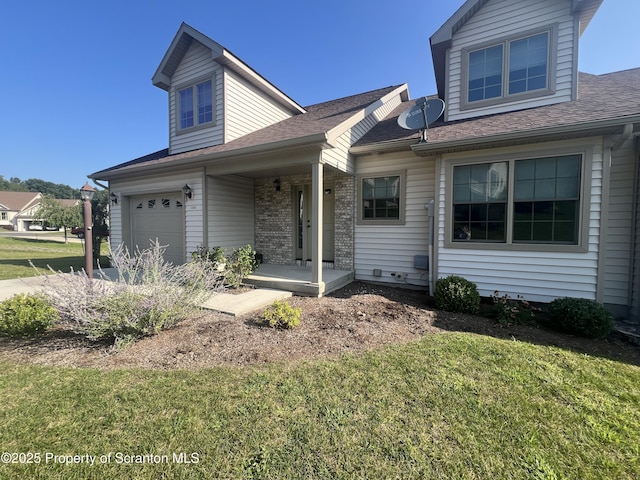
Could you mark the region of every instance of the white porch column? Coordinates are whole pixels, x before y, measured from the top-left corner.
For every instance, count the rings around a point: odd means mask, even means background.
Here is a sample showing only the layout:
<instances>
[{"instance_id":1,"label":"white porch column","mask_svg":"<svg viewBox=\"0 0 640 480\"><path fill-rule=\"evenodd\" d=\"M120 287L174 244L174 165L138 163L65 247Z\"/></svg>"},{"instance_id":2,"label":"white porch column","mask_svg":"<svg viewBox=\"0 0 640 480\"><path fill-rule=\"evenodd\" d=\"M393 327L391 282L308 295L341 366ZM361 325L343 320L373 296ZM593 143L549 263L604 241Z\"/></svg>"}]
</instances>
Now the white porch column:
<instances>
[{"instance_id":1,"label":"white porch column","mask_svg":"<svg viewBox=\"0 0 640 480\"><path fill-rule=\"evenodd\" d=\"M322 277L322 265L323 261L322 257L323 245L323 195L324 191L323 184L323 163L312 163L312 223L311 227L312 241L312 274L311 283L318 285L319 292L319 296L323 295L325 287Z\"/></svg>"}]
</instances>

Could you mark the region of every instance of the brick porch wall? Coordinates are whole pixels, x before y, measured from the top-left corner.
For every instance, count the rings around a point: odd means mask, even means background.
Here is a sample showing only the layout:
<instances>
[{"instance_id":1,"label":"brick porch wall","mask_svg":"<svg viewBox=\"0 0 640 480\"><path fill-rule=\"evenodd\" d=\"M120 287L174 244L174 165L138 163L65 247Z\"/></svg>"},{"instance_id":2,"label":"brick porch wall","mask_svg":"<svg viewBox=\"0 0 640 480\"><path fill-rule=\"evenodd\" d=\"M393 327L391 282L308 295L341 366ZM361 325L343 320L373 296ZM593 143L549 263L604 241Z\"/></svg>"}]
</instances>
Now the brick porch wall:
<instances>
[{"instance_id":1,"label":"brick porch wall","mask_svg":"<svg viewBox=\"0 0 640 480\"><path fill-rule=\"evenodd\" d=\"M294 264L293 251L294 247L293 200L292 189L294 185L311 184L311 174L280 176L280 192L276 191L273 182L275 177L259 179L255 180L255 250L263 255L263 261L270 264L289 265ZM354 262L355 178L338 172L325 172L324 183L334 183L335 193L335 252L334 265L336 269L353 270Z\"/></svg>"}]
</instances>

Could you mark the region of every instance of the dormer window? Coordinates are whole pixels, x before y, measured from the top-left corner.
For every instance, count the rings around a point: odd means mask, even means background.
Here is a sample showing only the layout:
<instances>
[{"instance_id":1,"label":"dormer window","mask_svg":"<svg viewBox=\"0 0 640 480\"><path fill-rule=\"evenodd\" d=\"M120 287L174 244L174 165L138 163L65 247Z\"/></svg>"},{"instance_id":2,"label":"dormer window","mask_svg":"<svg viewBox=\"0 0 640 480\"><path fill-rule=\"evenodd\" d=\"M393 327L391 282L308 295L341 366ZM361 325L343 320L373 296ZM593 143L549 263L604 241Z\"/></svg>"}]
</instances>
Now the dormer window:
<instances>
[{"instance_id":1,"label":"dormer window","mask_svg":"<svg viewBox=\"0 0 640 480\"><path fill-rule=\"evenodd\" d=\"M463 48L464 83L462 108L471 108L508 102L520 99L553 94L552 87L554 74L551 52L555 51L556 26L543 31L539 31L522 36L506 38L486 45L481 48Z\"/></svg>"},{"instance_id":2,"label":"dormer window","mask_svg":"<svg viewBox=\"0 0 640 480\"><path fill-rule=\"evenodd\" d=\"M213 122L213 80L209 79L188 86L179 88L177 97L178 105L178 130L185 130L205 125Z\"/></svg>"}]
</instances>

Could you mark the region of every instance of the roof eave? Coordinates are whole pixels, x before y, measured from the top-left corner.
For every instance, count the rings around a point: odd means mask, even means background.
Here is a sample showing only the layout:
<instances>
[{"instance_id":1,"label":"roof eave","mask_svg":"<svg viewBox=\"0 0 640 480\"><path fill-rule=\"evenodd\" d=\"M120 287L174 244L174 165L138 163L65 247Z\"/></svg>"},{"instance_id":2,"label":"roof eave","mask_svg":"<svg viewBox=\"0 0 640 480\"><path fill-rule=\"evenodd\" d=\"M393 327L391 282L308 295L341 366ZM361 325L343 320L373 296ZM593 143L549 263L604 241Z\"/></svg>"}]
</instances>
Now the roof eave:
<instances>
[{"instance_id":1,"label":"roof eave","mask_svg":"<svg viewBox=\"0 0 640 480\"><path fill-rule=\"evenodd\" d=\"M137 174L152 173L159 173L165 171L171 171L180 168L196 167L209 162L222 161L232 161L240 157L247 157L263 155L290 150L315 148L319 150L334 147L328 140L326 133L320 133L297 138L240 148L228 151L214 152L191 156L187 156L170 161L161 163L151 161L146 164L134 165L117 169L102 170L89 175L88 178L95 180L109 181L130 176L133 171Z\"/></svg>"},{"instance_id":2,"label":"roof eave","mask_svg":"<svg viewBox=\"0 0 640 480\"><path fill-rule=\"evenodd\" d=\"M377 142L372 144L350 147L349 153L356 156L361 155L368 155L382 153L388 153L398 151L404 151L408 150L420 140L418 136L410 138L407 138L399 140L392 140Z\"/></svg>"},{"instance_id":3,"label":"roof eave","mask_svg":"<svg viewBox=\"0 0 640 480\"><path fill-rule=\"evenodd\" d=\"M412 145L411 149L418 155L431 155L450 150L458 150L470 147L481 148L497 147L505 144L524 143L539 140L550 141L568 136L577 137L583 137L616 133L619 129L628 124L640 124L640 114L631 116L580 123L563 126L547 127L533 130L467 138L441 142L425 142Z\"/></svg>"}]
</instances>

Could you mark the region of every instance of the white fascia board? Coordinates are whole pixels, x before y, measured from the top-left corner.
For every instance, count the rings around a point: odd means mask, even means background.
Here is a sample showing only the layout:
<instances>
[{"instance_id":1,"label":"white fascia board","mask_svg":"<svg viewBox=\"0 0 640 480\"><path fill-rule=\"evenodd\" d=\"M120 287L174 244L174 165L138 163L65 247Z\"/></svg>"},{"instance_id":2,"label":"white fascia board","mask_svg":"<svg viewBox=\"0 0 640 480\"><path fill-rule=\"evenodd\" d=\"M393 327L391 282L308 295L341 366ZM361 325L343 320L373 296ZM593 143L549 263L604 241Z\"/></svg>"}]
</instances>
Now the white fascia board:
<instances>
[{"instance_id":1,"label":"white fascia board","mask_svg":"<svg viewBox=\"0 0 640 480\"><path fill-rule=\"evenodd\" d=\"M214 58L220 55L223 50L222 46L210 38L195 29L189 25L183 22L177 32L152 78L152 84L168 92L171 82L170 76L164 73L165 68L171 59L175 51L185 34L193 39L201 43L211 50Z\"/></svg>"},{"instance_id":2,"label":"white fascia board","mask_svg":"<svg viewBox=\"0 0 640 480\"><path fill-rule=\"evenodd\" d=\"M133 165L118 171L97 172L88 177L95 180L111 181L124 178L129 178L132 174L137 176L147 173L153 173L161 171L183 170L184 168L201 166L203 164L214 161L234 161L239 157L258 156L291 149L316 148L320 150L336 146L329 143L325 133L309 135L305 137L290 139L231 150L208 153L204 153L200 155L180 154L175 155L176 158L160 163L156 162L148 165Z\"/></svg>"},{"instance_id":3,"label":"white fascia board","mask_svg":"<svg viewBox=\"0 0 640 480\"><path fill-rule=\"evenodd\" d=\"M640 114L628 117L623 117L611 119L581 123L564 126L559 126L543 128L522 132L513 132L482 137L476 137L450 141L430 143L426 142L416 144L411 147L416 154L431 154L440 150L454 148L478 146L483 146L521 140L530 140L536 138L554 137L571 134L578 134L585 131L585 136L597 135L599 130L605 130L620 127L624 127L628 124L636 124L640 122Z\"/></svg>"},{"instance_id":4,"label":"white fascia board","mask_svg":"<svg viewBox=\"0 0 640 480\"><path fill-rule=\"evenodd\" d=\"M230 52L223 48L221 53L212 58L217 62L227 66L239 74L253 85L263 91L276 100L282 105L291 110L298 113L306 113L305 109L263 77L241 60Z\"/></svg>"},{"instance_id":5,"label":"white fascia board","mask_svg":"<svg viewBox=\"0 0 640 480\"><path fill-rule=\"evenodd\" d=\"M346 120L331 129L327 133L327 139L330 144L334 144L337 138L338 138L346 131L351 128L381 107L396 96L400 95L402 101L407 101L409 98L408 89L408 85L405 83L382 97L366 107L358 111Z\"/></svg>"}]
</instances>

